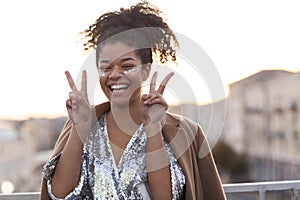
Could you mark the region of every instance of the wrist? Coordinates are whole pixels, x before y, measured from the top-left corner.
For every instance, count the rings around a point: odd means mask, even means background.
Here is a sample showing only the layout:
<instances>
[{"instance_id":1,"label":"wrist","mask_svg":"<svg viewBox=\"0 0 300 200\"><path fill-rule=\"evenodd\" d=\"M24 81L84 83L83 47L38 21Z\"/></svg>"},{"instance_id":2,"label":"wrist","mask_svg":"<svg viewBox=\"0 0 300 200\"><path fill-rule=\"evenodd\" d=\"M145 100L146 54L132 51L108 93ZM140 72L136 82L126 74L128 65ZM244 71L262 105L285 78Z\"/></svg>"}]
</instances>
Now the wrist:
<instances>
[{"instance_id":1,"label":"wrist","mask_svg":"<svg viewBox=\"0 0 300 200\"><path fill-rule=\"evenodd\" d=\"M147 138L150 138L158 134L161 134L162 130L162 126L163 127L161 122L160 121L158 122L150 122L144 123L145 130L147 135Z\"/></svg>"}]
</instances>

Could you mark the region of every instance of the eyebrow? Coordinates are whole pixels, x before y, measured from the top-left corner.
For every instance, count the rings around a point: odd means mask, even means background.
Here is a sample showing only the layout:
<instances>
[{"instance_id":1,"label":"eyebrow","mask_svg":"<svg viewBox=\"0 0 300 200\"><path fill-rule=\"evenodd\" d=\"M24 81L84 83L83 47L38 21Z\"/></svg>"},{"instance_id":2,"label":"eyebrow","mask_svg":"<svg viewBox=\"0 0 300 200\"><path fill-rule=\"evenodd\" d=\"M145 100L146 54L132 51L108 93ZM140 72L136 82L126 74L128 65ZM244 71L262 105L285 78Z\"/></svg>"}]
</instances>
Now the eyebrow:
<instances>
[{"instance_id":1,"label":"eyebrow","mask_svg":"<svg viewBox=\"0 0 300 200\"><path fill-rule=\"evenodd\" d=\"M102 59L97 62L101 63L109 63L109 60Z\"/></svg>"},{"instance_id":2,"label":"eyebrow","mask_svg":"<svg viewBox=\"0 0 300 200\"><path fill-rule=\"evenodd\" d=\"M124 57L126 58L123 58L120 60L124 62L125 61L135 61L135 59L131 57Z\"/></svg>"},{"instance_id":3,"label":"eyebrow","mask_svg":"<svg viewBox=\"0 0 300 200\"><path fill-rule=\"evenodd\" d=\"M137 61L133 58L131 57L123 57L125 58L121 58L122 63L123 62L128 61ZM99 63L110 63L110 60L106 59L101 59L100 58Z\"/></svg>"}]
</instances>

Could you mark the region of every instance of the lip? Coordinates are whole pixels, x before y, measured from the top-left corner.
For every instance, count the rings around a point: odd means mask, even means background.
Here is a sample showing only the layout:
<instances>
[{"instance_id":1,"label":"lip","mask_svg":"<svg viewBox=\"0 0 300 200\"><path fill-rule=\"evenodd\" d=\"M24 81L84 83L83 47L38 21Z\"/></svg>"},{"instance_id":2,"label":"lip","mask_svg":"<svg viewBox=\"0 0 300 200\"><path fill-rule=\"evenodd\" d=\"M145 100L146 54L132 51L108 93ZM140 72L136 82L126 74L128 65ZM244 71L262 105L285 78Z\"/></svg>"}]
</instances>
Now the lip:
<instances>
[{"instance_id":1,"label":"lip","mask_svg":"<svg viewBox=\"0 0 300 200\"><path fill-rule=\"evenodd\" d=\"M130 93L131 89L131 83L125 82L116 82L118 83L113 83L107 84L107 87L110 92L111 96L117 97L115 96L121 96L128 95ZM118 86L125 85L127 86L127 88L114 91L112 90L112 86L116 86L114 85L120 85Z\"/></svg>"}]
</instances>

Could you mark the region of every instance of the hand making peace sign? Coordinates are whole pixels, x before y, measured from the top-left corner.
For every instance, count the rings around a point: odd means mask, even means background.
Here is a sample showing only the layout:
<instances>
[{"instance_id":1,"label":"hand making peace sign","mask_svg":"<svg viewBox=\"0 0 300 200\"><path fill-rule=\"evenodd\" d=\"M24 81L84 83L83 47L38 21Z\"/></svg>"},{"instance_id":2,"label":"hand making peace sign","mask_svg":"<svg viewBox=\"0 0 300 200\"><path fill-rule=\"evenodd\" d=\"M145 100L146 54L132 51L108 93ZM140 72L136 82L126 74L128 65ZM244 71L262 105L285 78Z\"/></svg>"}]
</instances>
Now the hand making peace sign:
<instances>
[{"instance_id":1,"label":"hand making peace sign","mask_svg":"<svg viewBox=\"0 0 300 200\"><path fill-rule=\"evenodd\" d=\"M90 129L93 122L93 113L91 108L89 104L87 93L87 75L85 69L82 73L82 79L81 86L80 90L77 89L72 77L68 71L65 72L69 85L71 89L71 92L69 92L69 99L67 99L66 104L67 109L69 117L72 121L77 131L81 136L86 135L86 134ZM81 139L85 139L85 136L84 138Z\"/></svg>"},{"instance_id":2,"label":"hand making peace sign","mask_svg":"<svg viewBox=\"0 0 300 200\"><path fill-rule=\"evenodd\" d=\"M168 105L163 96L164 90L166 86L166 85L170 79L174 74L173 72L169 73L163 80L159 86L159 87L156 91L156 87L157 71L153 74L150 84L150 89L149 94L145 94L141 97L144 102L144 106L143 104L142 112L144 124L160 122L162 121L165 113L168 108Z\"/></svg>"}]
</instances>

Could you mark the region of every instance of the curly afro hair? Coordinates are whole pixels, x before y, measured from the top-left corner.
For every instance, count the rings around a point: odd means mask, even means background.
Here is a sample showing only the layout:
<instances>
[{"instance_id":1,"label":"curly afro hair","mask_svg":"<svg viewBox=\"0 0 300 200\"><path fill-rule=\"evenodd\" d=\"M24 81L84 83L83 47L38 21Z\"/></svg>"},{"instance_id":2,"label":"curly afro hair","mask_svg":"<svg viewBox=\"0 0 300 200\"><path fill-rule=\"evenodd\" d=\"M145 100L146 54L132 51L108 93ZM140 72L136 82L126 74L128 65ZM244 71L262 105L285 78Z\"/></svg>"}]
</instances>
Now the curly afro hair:
<instances>
[{"instance_id":1,"label":"curly afro hair","mask_svg":"<svg viewBox=\"0 0 300 200\"><path fill-rule=\"evenodd\" d=\"M176 38L173 32L161 16L162 12L156 7L151 5L146 1L142 1L126 9L122 8L118 11L103 13L96 21L96 22L83 32L82 32L85 36L84 50L96 49L96 57L97 63L99 53L104 45L109 42L124 42L136 48L136 53L141 57L142 63L153 63L153 52L156 58L159 58L160 63L167 63L170 59L175 62L176 58L176 53L175 49L179 46Z\"/></svg>"}]
</instances>

